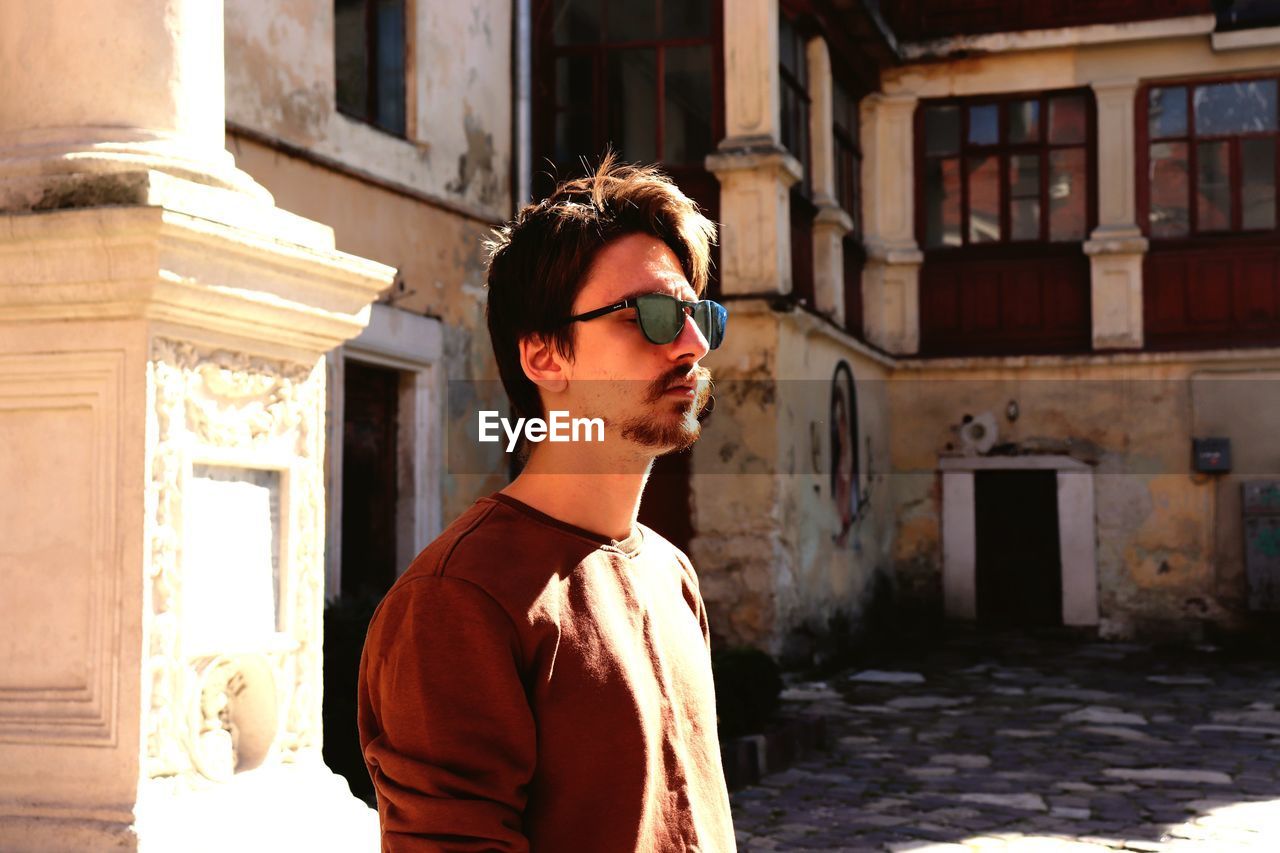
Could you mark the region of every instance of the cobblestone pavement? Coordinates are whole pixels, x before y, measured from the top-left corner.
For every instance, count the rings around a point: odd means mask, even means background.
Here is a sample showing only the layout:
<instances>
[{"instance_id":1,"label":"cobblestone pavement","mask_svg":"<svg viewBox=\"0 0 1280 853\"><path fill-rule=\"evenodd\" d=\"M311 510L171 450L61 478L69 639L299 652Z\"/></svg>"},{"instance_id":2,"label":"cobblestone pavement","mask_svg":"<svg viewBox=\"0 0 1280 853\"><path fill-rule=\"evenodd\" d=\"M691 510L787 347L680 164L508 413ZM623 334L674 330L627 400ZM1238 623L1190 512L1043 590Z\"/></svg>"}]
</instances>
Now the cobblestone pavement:
<instances>
[{"instance_id":1,"label":"cobblestone pavement","mask_svg":"<svg viewBox=\"0 0 1280 853\"><path fill-rule=\"evenodd\" d=\"M740 851L1079 851L1193 851L1280 850L1280 662L1241 659L1207 647L1171 654L1136 645L1035 641L1025 638L969 639L946 642L944 650L885 659L822 681L793 684L784 695L795 713L816 713L827 717L828 752L735 793L731 798Z\"/></svg>"}]
</instances>

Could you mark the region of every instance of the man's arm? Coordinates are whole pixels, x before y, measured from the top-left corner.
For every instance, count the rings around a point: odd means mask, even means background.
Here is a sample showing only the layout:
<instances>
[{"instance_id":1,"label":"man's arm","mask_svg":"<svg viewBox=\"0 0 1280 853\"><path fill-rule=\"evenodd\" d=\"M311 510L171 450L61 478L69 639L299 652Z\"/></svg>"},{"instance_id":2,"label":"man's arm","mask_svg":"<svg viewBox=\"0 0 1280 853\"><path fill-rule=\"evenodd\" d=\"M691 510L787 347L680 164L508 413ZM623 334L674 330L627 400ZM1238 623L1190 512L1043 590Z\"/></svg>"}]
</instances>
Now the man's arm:
<instances>
[{"instance_id":1,"label":"man's arm","mask_svg":"<svg viewBox=\"0 0 1280 853\"><path fill-rule=\"evenodd\" d=\"M536 759L536 729L519 672L520 651L514 627L506 612L482 589L466 580L429 575L401 585L382 603L370 627L361 664L359 691L359 728L364 757L376 789L385 851L528 851L529 843L522 831L522 816Z\"/></svg>"}]
</instances>

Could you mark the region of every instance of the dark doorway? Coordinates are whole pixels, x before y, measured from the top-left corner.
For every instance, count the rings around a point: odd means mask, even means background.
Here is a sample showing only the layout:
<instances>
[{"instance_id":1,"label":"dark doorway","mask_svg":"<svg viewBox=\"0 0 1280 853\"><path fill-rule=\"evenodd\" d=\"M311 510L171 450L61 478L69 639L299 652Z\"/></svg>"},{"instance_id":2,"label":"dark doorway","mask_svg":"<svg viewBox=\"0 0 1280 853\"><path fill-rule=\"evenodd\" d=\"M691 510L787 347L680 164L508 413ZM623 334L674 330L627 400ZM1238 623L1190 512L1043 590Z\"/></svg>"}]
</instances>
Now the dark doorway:
<instances>
[{"instance_id":1,"label":"dark doorway","mask_svg":"<svg viewBox=\"0 0 1280 853\"><path fill-rule=\"evenodd\" d=\"M687 555L694 530L691 517L690 472L690 451L658 457L646 485L638 515L638 520L663 536Z\"/></svg>"},{"instance_id":2,"label":"dark doorway","mask_svg":"<svg viewBox=\"0 0 1280 853\"><path fill-rule=\"evenodd\" d=\"M977 617L981 624L996 627L1053 627L1062 625L1062 580L1057 507L1057 473L1052 470L1011 470L1007 471L980 471L975 473L975 510Z\"/></svg>"},{"instance_id":3,"label":"dark doorway","mask_svg":"<svg viewBox=\"0 0 1280 853\"><path fill-rule=\"evenodd\" d=\"M342 494L341 594L344 598L382 596L396 579L397 422L400 373L395 370L349 361L345 362Z\"/></svg>"},{"instance_id":4,"label":"dark doorway","mask_svg":"<svg viewBox=\"0 0 1280 853\"><path fill-rule=\"evenodd\" d=\"M394 582L398 573L396 530L397 502L397 424L401 374L397 371L348 360L344 362L343 411L341 582L338 596L326 606L324 629L323 755L330 768L347 779L354 794L372 805L375 801L373 789L360 749L356 722L358 670L366 632L375 607Z\"/></svg>"}]
</instances>

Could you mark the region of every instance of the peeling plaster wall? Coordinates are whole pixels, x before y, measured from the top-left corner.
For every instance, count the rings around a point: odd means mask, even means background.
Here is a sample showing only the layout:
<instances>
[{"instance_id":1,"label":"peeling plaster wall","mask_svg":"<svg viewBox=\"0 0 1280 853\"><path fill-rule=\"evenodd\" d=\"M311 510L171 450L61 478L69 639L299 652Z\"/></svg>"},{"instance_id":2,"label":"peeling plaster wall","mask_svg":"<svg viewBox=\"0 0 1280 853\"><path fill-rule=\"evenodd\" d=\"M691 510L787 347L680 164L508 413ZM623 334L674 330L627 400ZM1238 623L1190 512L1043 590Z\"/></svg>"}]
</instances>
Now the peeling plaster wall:
<instances>
[{"instance_id":1,"label":"peeling plaster wall","mask_svg":"<svg viewBox=\"0 0 1280 853\"><path fill-rule=\"evenodd\" d=\"M486 380L475 385L476 392L493 396L470 407L456 407L452 410L474 412L478 407L505 410L507 401L499 385L484 318L484 259L482 240L489 234L489 226L232 135L227 143L240 165L273 193L279 206L334 227L339 249L399 268L399 289L383 297L401 310L441 318L444 332L444 375L449 380ZM443 472L442 518L447 523L466 509L475 498L506 485L506 460L495 445L467 445L468 455L453 447Z\"/></svg>"},{"instance_id":2,"label":"peeling plaster wall","mask_svg":"<svg viewBox=\"0 0 1280 853\"><path fill-rule=\"evenodd\" d=\"M877 574L890 577L893 527L886 487L889 467L889 426L884 365L830 332L829 328L809 315L798 313L778 315L779 331L778 372L786 386L796 391L779 395L779 431L785 462L780 518L784 547L790 556L791 573L776 575L777 626L783 637L782 657L803 660L832 628L833 619L844 618L849 626L865 624ZM832 446L829 432L832 379L841 360L849 364L855 383L859 461L858 487L868 501L841 543L836 542L842 525L831 489Z\"/></svg>"},{"instance_id":3,"label":"peeling plaster wall","mask_svg":"<svg viewBox=\"0 0 1280 853\"><path fill-rule=\"evenodd\" d=\"M1019 452L1069 455L1094 466L1100 629L1104 636L1194 636L1203 622L1238 628L1245 600L1239 500L1239 481L1280 472L1280 451L1274 450L1274 436L1280 427L1280 378L1268 397L1244 383L1207 383L1197 402L1190 377L1213 366L1212 362L1098 358L1086 363L1063 361L1056 365L954 369L927 366L898 371L889 385L896 534L894 561L898 589L906 603L936 616L941 614L941 494L938 458L961 447L956 430L964 415L995 414L1001 443L1015 445ZM1190 471L1192 436L1231 436L1239 476L1218 477ZM1019 417L1011 422L1004 414L1009 401L1017 401ZM1242 357L1225 369L1246 370L1250 363ZM1275 365L1263 358L1255 366Z\"/></svg>"},{"instance_id":4,"label":"peeling plaster wall","mask_svg":"<svg viewBox=\"0 0 1280 853\"><path fill-rule=\"evenodd\" d=\"M334 63L334 21L332 0L225 0L227 119L232 123L390 181L461 204L495 219L505 219L510 211L511 115L511 44L512 4L507 0L476 4L409 1L406 25L409 61L407 139L398 138L337 112Z\"/></svg>"},{"instance_id":5,"label":"peeling plaster wall","mask_svg":"<svg viewBox=\"0 0 1280 853\"><path fill-rule=\"evenodd\" d=\"M792 662L803 661L819 648L840 616L856 626L862 617L877 571L888 576L893 528L887 491L889 442L884 367L806 315L778 314L758 303L742 302L732 305L732 330L723 347L705 360L716 378L716 408L693 452L693 497L696 535L690 547L714 633L725 645L755 645ZM863 439L860 485L872 498L842 548L834 542L841 525L830 491L830 451L828 435L831 378L840 359L849 362L858 388L859 435ZM870 438L872 458L865 458L865 439Z\"/></svg>"}]
</instances>

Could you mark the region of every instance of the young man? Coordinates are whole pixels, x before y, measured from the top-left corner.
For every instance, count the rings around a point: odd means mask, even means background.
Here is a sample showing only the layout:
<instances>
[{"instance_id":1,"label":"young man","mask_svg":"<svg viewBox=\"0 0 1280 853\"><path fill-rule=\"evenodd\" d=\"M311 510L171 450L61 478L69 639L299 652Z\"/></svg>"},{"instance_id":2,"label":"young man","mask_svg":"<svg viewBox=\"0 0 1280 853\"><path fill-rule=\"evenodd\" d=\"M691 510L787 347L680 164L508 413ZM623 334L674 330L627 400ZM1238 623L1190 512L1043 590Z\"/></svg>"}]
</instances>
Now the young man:
<instances>
[{"instance_id":1,"label":"young man","mask_svg":"<svg viewBox=\"0 0 1280 853\"><path fill-rule=\"evenodd\" d=\"M501 230L492 248L488 281L488 324L500 373L517 416L546 417L551 410L603 421L603 441L534 444L522 473L508 487L475 503L414 561L380 605L368 632L360 673L359 724L362 747L378 796L384 851L642 852L736 850L717 737L708 623L696 576L686 556L636 517L653 458L689 447L699 437L698 415L708 399L710 372L698 363L723 336L726 311L699 297L705 287L714 227L674 185L652 169L605 164L592 176L565 184Z\"/></svg>"}]
</instances>

